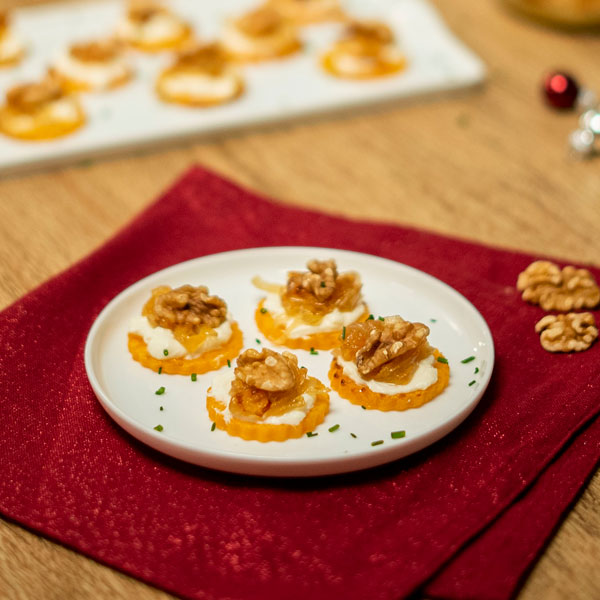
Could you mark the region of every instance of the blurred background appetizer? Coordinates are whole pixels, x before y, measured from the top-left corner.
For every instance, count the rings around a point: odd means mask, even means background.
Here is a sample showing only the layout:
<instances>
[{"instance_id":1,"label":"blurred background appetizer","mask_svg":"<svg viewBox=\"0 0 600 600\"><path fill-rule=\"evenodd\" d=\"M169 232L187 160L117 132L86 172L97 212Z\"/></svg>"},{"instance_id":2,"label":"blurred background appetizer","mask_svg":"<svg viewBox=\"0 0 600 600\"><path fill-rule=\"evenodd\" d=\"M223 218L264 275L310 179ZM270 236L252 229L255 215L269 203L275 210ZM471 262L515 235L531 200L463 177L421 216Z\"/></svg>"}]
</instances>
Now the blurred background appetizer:
<instances>
[{"instance_id":1,"label":"blurred background appetizer","mask_svg":"<svg viewBox=\"0 0 600 600\"><path fill-rule=\"evenodd\" d=\"M293 54L301 49L301 43L298 37L296 27L276 10L268 5L253 10L236 19L229 19L226 23L222 37L222 43L229 54L237 60L246 61L257 61L273 59Z\"/></svg>"},{"instance_id":2,"label":"blurred background appetizer","mask_svg":"<svg viewBox=\"0 0 600 600\"><path fill-rule=\"evenodd\" d=\"M133 71L125 54L123 43L115 39L105 39L73 44L59 55L53 64L52 71L66 89L78 91L100 91L113 89L125 84L131 79Z\"/></svg>"},{"instance_id":3,"label":"blurred background appetizer","mask_svg":"<svg viewBox=\"0 0 600 600\"><path fill-rule=\"evenodd\" d=\"M117 34L120 39L139 50L147 52L156 52L181 48L190 39L192 31L190 25L163 4L150 0L130 0L126 13L118 24L117 29Z\"/></svg>"},{"instance_id":4,"label":"blurred background appetizer","mask_svg":"<svg viewBox=\"0 0 600 600\"><path fill-rule=\"evenodd\" d=\"M133 319L130 325L128 347L133 358L145 367L161 373L188 375L205 373L222 367L239 354L243 343L242 334L237 324L229 313L225 301L217 296L209 295L208 287L184 285L174 289L168 286L161 286L153 290L150 298L143 307L141 314Z\"/></svg>"},{"instance_id":5,"label":"blurred background appetizer","mask_svg":"<svg viewBox=\"0 0 600 600\"><path fill-rule=\"evenodd\" d=\"M13 32L10 26L10 16L8 11L2 10L0 13L0 67L13 66L20 62L25 53L25 45L18 35Z\"/></svg>"},{"instance_id":6,"label":"blurred background appetizer","mask_svg":"<svg viewBox=\"0 0 600 600\"><path fill-rule=\"evenodd\" d=\"M344 327L357 321L367 319L368 309L362 298L361 291L362 286L359 274L352 272L338 273L335 260L312 260L307 263L308 272L288 272L288 280L285 286L264 282L259 278L254 277L253 282L255 286L267 292L267 297L261 300L255 313L255 319L259 329L271 342L291 348L310 350L327 350L339 345L339 337Z\"/></svg>"},{"instance_id":7,"label":"blurred background appetizer","mask_svg":"<svg viewBox=\"0 0 600 600\"><path fill-rule=\"evenodd\" d=\"M322 65L327 72L337 77L352 79L367 79L390 75L402 71L406 65L406 58L396 43L394 34L389 26L378 21L356 20L351 22L345 27L341 37L322 58Z\"/></svg>"},{"instance_id":8,"label":"blurred background appetizer","mask_svg":"<svg viewBox=\"0 0 600 600\"><path fill-rule=\"evenodd\" d=\"M267 4L280 12L281 15L299 25L315 23L334 20L340 20L345 16L339 0L268 0Z\"/></svg>"},{"instance_id":9,"label":"blurred background appetizer","mask_svg":"<svg viewBox=\"0 0 600 600\"><path fill-rule=\"evenodd\" d=\"M211 106L226 103L240 96L244 88L243 80L235 68L230 64L227 55L219 43L211 43L193 47L180 53L176 58L173 64L162 72L157 80L156 89L160 98L165 101L191 106Z\"/></svg>"},{"instance_id":10,"label":"blurred background appetizer","mask_svg":"<svg viewBox=\"0 0 600 600\"><path fill-rule=\"evenodd\" d=\"M66 135L80 128L86 121L84 112L77 97L66 93L57 80L48 74L42 81L18 85L8 90L4 104L0 109L0 131L8 136L24 140L48 140Z\"/></svg>"},{"instance_id":11,"label":"blurred background appetizer","mask_svg":"<svg viewBox=\"0 0 600 600\"><path fill-rule=\"evenodd\" d=\"M297 357L289 352L278 353L266 348L260 352L254 349L245 350L238 358L236 368L226 370L215 377L207 396L207 408L210 417L217 427L234 436L262 442L281 441L299 437L314 430L324 419L329 410L329 397L327 388L314 377L309 377L305 367L299 367Z\"/></svg>"},{"instance_id":12,"label":"blurred background appetizer","mask_svg":"<svg viewBox=\"0 0 600 600\"><path fill-rule=\"evenodd\" d=\"M396 316L372 318L364 322L353 324L346 328L340 348L335 349L329 375L332 388L343 398L364 408L384 411L409 409L421 406L441 393L448 386L449 376L448 361L428 343L429 328L421 323L412 323Z\"/></svg>"}]
</instances>

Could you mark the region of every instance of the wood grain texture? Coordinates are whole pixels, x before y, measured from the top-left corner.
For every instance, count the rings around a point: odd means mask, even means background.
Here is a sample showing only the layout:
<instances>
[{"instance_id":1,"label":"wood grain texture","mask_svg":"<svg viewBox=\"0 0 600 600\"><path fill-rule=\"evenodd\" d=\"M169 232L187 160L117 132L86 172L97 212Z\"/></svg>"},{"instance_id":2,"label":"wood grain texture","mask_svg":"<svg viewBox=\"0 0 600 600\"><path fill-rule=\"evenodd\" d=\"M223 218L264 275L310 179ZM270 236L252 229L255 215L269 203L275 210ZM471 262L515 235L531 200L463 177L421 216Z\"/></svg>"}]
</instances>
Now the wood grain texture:
<instances>
[{"instance_id":1,"label":"wood grain texture","mask_svg":"<svg viewBox=\"0 0 600 600\"><path fill-rule=\"evenodd\" d=\"M241 133L209 141L0 181L0 306L5 306L102 244L191 165L200 163L248 187L287 203L350 216L403 224L546 256L563 257L576 263L600 263L600 160L577 162L567 156L566 137L576 124L575 114L559 114L542 106L539 85L545 71L558 66L570 69L589 86L600 91L600 36L557 32L515 17L494 0L433 0L453 29L489 66L489 81L482 90L454 95L441 101L427 101ZM165 598L169 596L10 523L0 520L0 598L22 599ZM521 600L593 599L600 588L600 576L597 566L600 549L600 476L595 477L559 530L518 595ZM5 0L0 6L26 4L15 0Z\"/></svg>"}]
</instances>

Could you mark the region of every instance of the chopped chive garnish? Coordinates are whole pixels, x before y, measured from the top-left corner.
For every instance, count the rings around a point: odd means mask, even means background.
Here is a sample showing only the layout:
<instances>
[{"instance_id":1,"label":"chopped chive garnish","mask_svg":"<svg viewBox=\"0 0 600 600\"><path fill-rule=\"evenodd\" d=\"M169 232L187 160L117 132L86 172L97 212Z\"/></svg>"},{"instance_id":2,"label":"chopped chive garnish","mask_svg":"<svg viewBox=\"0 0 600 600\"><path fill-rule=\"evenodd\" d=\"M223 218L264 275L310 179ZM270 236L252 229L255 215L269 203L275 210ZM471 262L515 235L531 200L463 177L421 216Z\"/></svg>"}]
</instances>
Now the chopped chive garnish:
<instances>
[{"instance_id":1,"label":"chopped chive garnish","mask_svg":"<svg viewBox=\"0 0 600 600\"><path fill-rule=\"evenodd\" d=\"M371 446L377 446L382 444L385 442L382 440L379 440L371 442Z\"/></svg>"},{"instance_id":2,"label":"chopped chive garnish","mask_svg":"<svg viewBox=\"0 0 600 600\"><path fill-rule=\"evenodd\" d=\"M166 387L162 386L155 391L155 395L163 395L165 392L165 388Z\"/></svg>"},{"instance_id":3,"label":"chopped chive garnish","mask_svg":"<svg viewBox=\"0 0 600 600\"><path fill-rule=\"evenodd\" d=\"M355 434L351 432L350 434L353 438L357 438L356 434Z\"/></svg>"},{"instance_id":4,"label":"chopped chive garnish","mask_svg":"<svg viewBox=\"0 0 600 600\"><path fill-rule=\"evenodd\" d=\"M260 339L256 338L255 340L257 344L261 344L261 343Z\"/></svg>"},{"instance_id":5,"label":"chopped chive garnish","mask_svg":"<svg viewBox=\"0 0 600 600\"><path fill-rule=\"evenodd\" d=\"M211 432L215 430L216 428L216 424L214 421L211 426Z\"/></svg>"},{"instance_id":6,"label":"chopped chive garnish","mask_svg":"<svg viewBox=\"0 0 600 600\"><path fill-rule=\"evenodd\" d=\"M370 314L367 320L374 320L374 318L373 314Z\"/></svg>"},{"instance_id":7,"label":"chopped chive garnish","mask_svg":"<svg viewBox=\"0 0 600 600\"><path fill-rule=\"evenodd\" d=\"M324 281L323 280L320 284L320 287L324 288L325 286L326 288L326 285Z\"/></svg>"},{"instance_id":8,"label":"chopped chive garnish","mask_svg":"<svg viewBox=\"0 0 600 600\"><path fill-rule=\"evenodd\" d=\"M366 407L363 405L361 405L361 408L364 410L366 410Z\"/></svg>"},{"instance_id":9,"label":"chopped chive garnish","mask_svg":"<svg viewBox=\"0 0 600 600\"><path fill-rule=\"evenodd\" d=\"M197 375L196 373L192 373L191 376L191 381L196 382L197 380Z\"/></svg>"},{"instance_id":10,"label":"chopped chive garnish","mask_svg":"<svg viewBox=\"0 0 600 600\"><path fill-rule=\"evenodd\" d=\"M430 321L432 323L436 323L437 321L437 319L431 318Z\"/></svg>"},{"instance_id":11,"label":"chopped chive garnish","mask_svg":"<svg viewBox=\"0 0 600 600\"><path fill-rule=\"evenodd\" d=\"M470 356L462 360L461 361L462 364L466 364L475 360L475 358L474 356Z\"/></svg>"},{"instance_id":12,"label":"chopped chive garnish","mask_svg":"<svg viewBox=\"0 0 600 600\"><path fill-rule=\"evenodd\" d=\"M262 307L260 310L261 313L264 314L268 312L266 308Z\"/></svg>"},{"instance_id":13,"label":"chopped chive garnish","mask_svg":"<svg viewBox=\"0 0 600 600\"><path fill-rule=\"evenodd\" d=\"M345 340L346 334L346 326L343 327L342 336L342 340Z\"/></svg>"},{"instance_id":14,"label":"chopped chive garnish","mask_svg":"<svg viewBox=\"0 0 600 600\"><path fill-rule=\"evenodd\" d=\"M164 356L168 356L169 355L169 351L166 349L164 349L163 352Z\"/></svg>"},{"instance_id":15,"label":"chopped chive garnish","mask_svg":"<svg viewBox=\"0 0 600 600\"><path fill-rule=\"evenodd\" d=\"M476 382L476 380L473 380L467 385L471 386L475 384Z\"/></svg>"},{"instance_id":16,"label":"chopped chive garnish","mask_svg":"<svg viewBox=\"0 0 600 600\"><path fill-rule=\"evenodd\" d=\"M310 354L313 355L317 355L319 354L318 351L316 351L312 346L310 349Z\"/></svg>"},{"instance_id":17,"label":"chopped chive garnish","mask_svg":"<svg viewBox=\"0 0 600 600\"><path fill-rule=\"evenodd\" d=\"M162 366L160 366L158 370L158 374L161 374L162 372Z\"/></svg>"},{"instance_id":18,"label":"chopped chive garnish","mask_svg":"<svg viewBox=\"0 0 600 600\"><path fill-rule=\"evenodd\" d=\"M437 361L444 364L448 364L448 360L446 358L439 356L438 358L437 356Z\"/></svg>"},{"instance_id":19,"label":"chopped chive garnish","mask_svg":"<svg viewBox=\"0 0 600 600\"><path fill-rule=\"evenodd\" d=\"M474 371L474 375L475 374L479 373L479 369L477 366Z\"/></svg>"},{"instance_id":20,"label":"chopped chive garnish","mask_svg":"<svg viewBox=\"0 0 600 600\"><path fill-rule=\"evenodd\" d=\"M312 432L307 432L307 437L313 437L318 436L318 433Z\"/></svg>"},{"instance_id":21,"label":"chopped chive garnish","mask_svg":"<svg viewBox=\"0 0 600 600\"><path fill-rule=\"evenodd\" d=\"M231 365L231 362L228 358L227 363L227 364L230 369Z\"/></svg>"},{"instance_id":22,"label":"chopped chive garnish","mask_svg":"<svg viewBox=\"0 0 600 600\"><path fill-rule=\"evenodd\" d=\"M341 427L339 426L341 425L337 424L328 429L329 432L334 432L338 429Z\"/></svg>"},{"instance_id":23,"label":"chopped chive garnish","mask_svg":"<svg viewBox=\"0 0 600 600\"><path fill-rule=\"evenodd\" d=\"M404 438L406 434L407 433L403 430L399 430L401 431L397 431L391 432L391 438L393 439L397 439Z\"/></svg>"},{"instance_id":24,"label":"chopped chive garnish","mask_svg":"<svg viewBox=\"0 0 600 600\"><path fill-rule=\"evenodd\" d=\"M383 317L379 316L378 319L380 321L384 321L385 319Z\"/></svg>"},{"instance_id":25,"label":"chopped chive garnish","mask_svg":"<svg viewBox=\"0 0 600 600\"><path fill-rule=\"evenodd\" d=\"M163 411L164 409L163 405L162 407L161 405L159 408L160 411Z\"/></svg>"},{"instance_id":26,"label":"chopped chive garnish","mask_svg":"<svg viewBox=\"0 0 600 600\"><path fill-rule=\"evenodd\" d=\"M154 430L159 431L157 432L162 432L164 428L163 427L161 424L158 424L158 425L154 427Z\"/></svg>"}]
</instances>

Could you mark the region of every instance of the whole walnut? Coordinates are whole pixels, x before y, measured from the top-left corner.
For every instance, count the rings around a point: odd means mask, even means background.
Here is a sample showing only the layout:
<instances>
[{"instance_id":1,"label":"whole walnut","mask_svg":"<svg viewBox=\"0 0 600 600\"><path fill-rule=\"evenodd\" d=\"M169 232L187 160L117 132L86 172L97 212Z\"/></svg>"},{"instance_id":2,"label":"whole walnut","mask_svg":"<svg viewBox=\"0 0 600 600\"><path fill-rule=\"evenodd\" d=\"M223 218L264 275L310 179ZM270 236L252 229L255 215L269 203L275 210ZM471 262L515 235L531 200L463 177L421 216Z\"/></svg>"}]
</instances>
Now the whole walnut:
<instances>
[{"instance_id":1,"label":"whole walnut","mask_svg":"<svg viewBox=\"0 0 600 600\"><path fill-rule=\"evenodd\" d=\"M536 324L535 329L540 335L540 340L542 347L550 352L578 352L588 349L598 337L598 330L595 324L594 316L588 312L582 313L572 313L557 315L548 315L544 317Z\"/></svg>"},{"instance_id":2,"label":"whole walnut","mask_svg":"<svg viewBox=\"0 0 600 600\"><path fill-rule=\"evenodd\" d=\"M517 289L522 292L522 298L526 301L540 305L542 309L549 311L553 310L565 312L575 309L588 308L593 308L600 303L600 290L590 272L585 269L578 269L572 266L565 266L561 271L557 265L548 261L536 261L531 264L518 276Z\"/></svg>"}]
</instances>

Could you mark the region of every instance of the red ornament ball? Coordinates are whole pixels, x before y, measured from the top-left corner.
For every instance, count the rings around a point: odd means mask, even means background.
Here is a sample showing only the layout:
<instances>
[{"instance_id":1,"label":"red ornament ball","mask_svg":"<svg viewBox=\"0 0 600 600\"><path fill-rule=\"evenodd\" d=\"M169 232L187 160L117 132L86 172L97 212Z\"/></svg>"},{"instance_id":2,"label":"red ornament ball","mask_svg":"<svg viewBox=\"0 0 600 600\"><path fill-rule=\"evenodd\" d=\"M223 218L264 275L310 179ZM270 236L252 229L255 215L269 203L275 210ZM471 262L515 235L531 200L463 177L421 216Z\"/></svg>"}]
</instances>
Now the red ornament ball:
<instances>
[{"instance_id":1,"label":"red ornament ball","mask_svg":"<svg viewBox=\"0 0 600 600\"><path fill-rule=\"evenodd\" d=\"M559 109L570 109L574 107L579 93L579 85L573 77L566 73L557 71L549 73L544 80L544 92L546 100L552 107Z\"/></svg>"}]
</instances>

